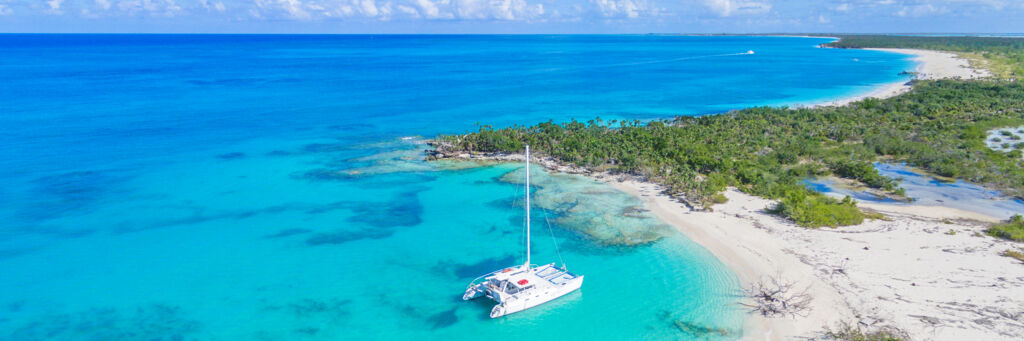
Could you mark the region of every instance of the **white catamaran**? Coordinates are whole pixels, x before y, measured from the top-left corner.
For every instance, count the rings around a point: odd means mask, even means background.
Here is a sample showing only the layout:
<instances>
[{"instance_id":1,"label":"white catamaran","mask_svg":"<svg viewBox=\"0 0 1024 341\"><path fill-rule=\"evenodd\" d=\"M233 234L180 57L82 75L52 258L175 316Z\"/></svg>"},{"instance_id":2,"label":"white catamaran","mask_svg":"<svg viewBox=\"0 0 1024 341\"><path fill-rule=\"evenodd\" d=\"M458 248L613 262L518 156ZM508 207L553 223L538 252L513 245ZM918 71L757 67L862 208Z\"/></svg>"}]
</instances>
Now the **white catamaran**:
<instances>
[{"instance_id":1,"label":"white catamaran","mask_svg":"<svg viewBox=\"0 0 1024 341\"><path fill-rule=\"evenodd\" d=\"M582 284L584 276L570 273L563 267L559 268L553 263L541 266L531 265L530 258L530 215L529 146L526 146L526 256L526 260L524 264L497 270L479 277L471 282L463 296L463 300L470 300L483 296L487 297L497 302L490 312L490 317L495 318L525 310L557 298L580 288Z\"/></svg>"}]
</instances>

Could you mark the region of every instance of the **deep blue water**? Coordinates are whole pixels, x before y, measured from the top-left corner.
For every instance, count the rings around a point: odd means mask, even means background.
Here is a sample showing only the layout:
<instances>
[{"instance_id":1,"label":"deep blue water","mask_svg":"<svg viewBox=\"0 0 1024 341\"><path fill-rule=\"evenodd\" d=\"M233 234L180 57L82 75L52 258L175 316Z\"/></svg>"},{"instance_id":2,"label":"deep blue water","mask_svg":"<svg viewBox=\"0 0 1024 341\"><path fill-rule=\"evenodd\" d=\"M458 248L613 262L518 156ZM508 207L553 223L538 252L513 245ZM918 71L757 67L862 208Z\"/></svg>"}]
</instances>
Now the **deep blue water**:
<instances>
[{"instance_id":1,"label":"deep blue water","mask_svg":"<svg viewBox=\"0 0 1024 341\"><path fill-rule=\"evenodd\" d=\"M905 56L881 52L814 48L829 39L765 37L608 36L288 36L230 35L0 35L0 249L0 339L193 339L230 340L486 338L705 338L685 331L723 329L727 339L740 337L743 315L735 306L736 277L709 253L640 210L637 200L593 181L573 176L538 176L537 208L553 227L535 229L535 260L557 261L553 238L570 269L587 276L582 290L543 307L497 320L486 318L489 305L457 300L473 274L521 260L521 206L515 206L517 165L478 167L455 163L425 164L417 137L474 130L477 123L501 126L574 119L643 119L719 112L755 105L785 105L820 102L864 92L881 83L903 81L896 73L914 68Z\"/></svg>"}]
</instances>

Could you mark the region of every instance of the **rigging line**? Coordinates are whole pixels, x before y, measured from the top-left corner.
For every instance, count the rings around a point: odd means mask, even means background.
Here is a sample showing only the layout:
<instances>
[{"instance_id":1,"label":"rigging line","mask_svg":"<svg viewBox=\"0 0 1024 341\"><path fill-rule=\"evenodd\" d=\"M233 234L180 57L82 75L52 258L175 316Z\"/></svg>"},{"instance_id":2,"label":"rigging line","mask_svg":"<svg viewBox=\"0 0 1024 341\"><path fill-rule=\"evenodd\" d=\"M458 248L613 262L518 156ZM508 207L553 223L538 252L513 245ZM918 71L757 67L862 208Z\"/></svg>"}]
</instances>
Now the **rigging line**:
<instances>
[{"instance_id":1,"label":"rigging line","mask_svg":"<svg viewBox=\"0 0 1024 341\"><path fill-rule=\"evenodd\" d=\"M567 270L567 267L560 253L560 252L557 240L554 235L551 226L548 216L549 214L547 210L540 208L544 213L545 220L556 251L556 253L562 265L563 270Z\"/></svg>"}]
</instances>

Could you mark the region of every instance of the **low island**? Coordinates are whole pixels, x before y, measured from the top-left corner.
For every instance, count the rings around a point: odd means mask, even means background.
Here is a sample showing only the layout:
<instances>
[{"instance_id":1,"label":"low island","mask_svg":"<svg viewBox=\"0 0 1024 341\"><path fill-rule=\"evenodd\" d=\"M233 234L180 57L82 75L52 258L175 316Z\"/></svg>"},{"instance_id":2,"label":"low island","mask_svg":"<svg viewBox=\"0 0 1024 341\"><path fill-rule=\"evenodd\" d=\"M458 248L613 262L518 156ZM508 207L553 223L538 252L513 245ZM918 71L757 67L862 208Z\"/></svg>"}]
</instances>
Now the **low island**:
<instances>
[{"instance_id":1,"label":"low island","mask_svg":"<svg viewBox=\"0 0 1024 341\"><path fill-rule=\"evenodd\" d=\"M705 116L684 116L651 122L590 120L497 129L486 125L471 134L438 136L428 158L513 160L526 143L539 153L538 161L551 170L589 175L643 200L650 211L704 247L737 273L744 286L752 317L745 326L745 339L835 338L984 340L1024 338L1024 227L1020 216L1004 217L940 206L913 205L896 179L880 175L874 163L898 163L935 177L961 180L1000 191L1006 197L1024 198L1024 161L1021 148L990 148L993 129L1024 126L1024 86L1016 80L1024 73L1024 39L968 37L843 36L825 48L879 48L914 55L920 66L912 83L887 85L878 91L844 101L797 108L758 107ZM827 176L866 188L899 204L869 203L826 195L807 188L804 179ZM753 299L765 287L791 289L776 296L794 303L780 310Z\"/></svg>"}]
</instances>

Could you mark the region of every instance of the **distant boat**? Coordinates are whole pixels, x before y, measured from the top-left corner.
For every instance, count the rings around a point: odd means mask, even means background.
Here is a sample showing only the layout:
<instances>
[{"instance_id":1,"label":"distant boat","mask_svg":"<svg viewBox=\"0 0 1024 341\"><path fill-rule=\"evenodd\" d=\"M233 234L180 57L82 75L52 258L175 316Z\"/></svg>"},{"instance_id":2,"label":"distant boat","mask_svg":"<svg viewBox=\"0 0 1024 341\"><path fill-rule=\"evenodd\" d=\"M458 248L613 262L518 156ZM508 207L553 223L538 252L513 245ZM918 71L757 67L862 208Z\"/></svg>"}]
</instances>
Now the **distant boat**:
<instances>
[{"instance_id":1,"label":"distant boat","mask_svg":"<svg viewBox=\"0 0 1024 341\"><path fill-rule=\"evenodd\" d=\"M755 54L756 53L752 50L749 50L745 53L751 55Z\"/></svg>"},{"instance_id":2,"label":"distant boat","mask_svg":"<svg viewBox=\"0 0 1024 341\"><path fill-rule=\"evenodd\" d=\"M531 308L555 299L576 290L581 287L584 276L570 273L563 267L559 268L553 263L541 266L530 265L530 201L529 164L529 147L526 146L526 258L525 263L502 269L483 275L472 281L463 295L463 300L470 300L484 296L497 302L490 312L490 317L495 318L521 311Z\"/></svg>"}]
</instances>

